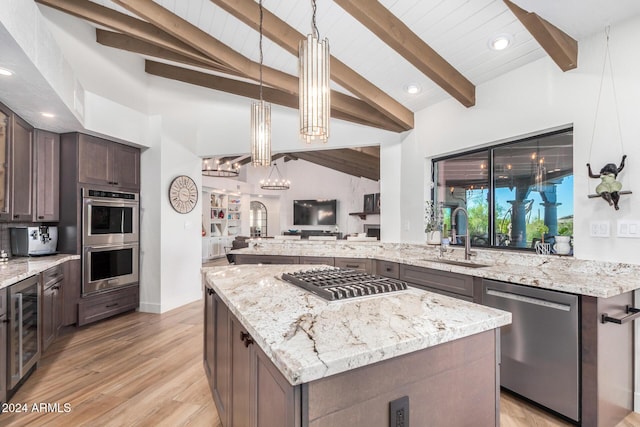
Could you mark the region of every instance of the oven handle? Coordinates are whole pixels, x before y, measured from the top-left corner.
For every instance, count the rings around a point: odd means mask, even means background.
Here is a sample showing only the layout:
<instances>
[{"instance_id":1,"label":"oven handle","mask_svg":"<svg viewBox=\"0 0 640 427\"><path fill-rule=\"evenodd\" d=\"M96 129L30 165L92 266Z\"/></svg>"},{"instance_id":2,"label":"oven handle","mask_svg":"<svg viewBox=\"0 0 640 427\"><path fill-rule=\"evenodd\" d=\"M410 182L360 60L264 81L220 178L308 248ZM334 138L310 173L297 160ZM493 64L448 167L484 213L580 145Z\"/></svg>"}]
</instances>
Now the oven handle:
<instances>
[{"instance_id":1,"label":"oven handle","mask_svg":"<svg viewBox=\"0 0 640 427\"><path fill-rule=\"evenodd\" d=\"M96 245L84 246L84 252L88 252L96 250L111 250L124 249L135 248L139 246L139 243L135 242L135 243L114 244Z\"/></svg>"},{"instance_id":2,"label":"oven handle","mask_svg":"<svg viewBox=\"0 0 640 427\"><path fill-rule=\"evenodd\" d=\"M104 205L118 207L139 207L139 201L131 201L108 199L83 198L83 200L85 205Z\"/></svg>"}]
</instances>

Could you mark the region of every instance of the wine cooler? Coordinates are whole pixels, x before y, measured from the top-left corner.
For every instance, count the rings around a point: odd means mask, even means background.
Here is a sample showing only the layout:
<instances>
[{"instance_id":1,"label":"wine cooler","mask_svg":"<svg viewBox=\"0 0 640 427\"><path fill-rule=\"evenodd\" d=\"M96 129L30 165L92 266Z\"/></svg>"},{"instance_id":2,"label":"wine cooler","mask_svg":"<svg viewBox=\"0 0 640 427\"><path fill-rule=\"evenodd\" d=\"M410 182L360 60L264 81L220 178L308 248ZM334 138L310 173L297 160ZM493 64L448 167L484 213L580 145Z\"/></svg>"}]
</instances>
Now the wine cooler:
<instances>
[{"instance_id":1,"label":"wine cooler","mask_svg":"<svg viewBox=\"0 0 640 427\"><path fill-rule=\"evenodd\" d=\"M37 276L33 276L9 287L8 304L9 311L8 344L8 388L12 390L38 361L40 356L40 343L39 336L40 314L39 304L41 292Z\"/></svg>"}]
</instances>

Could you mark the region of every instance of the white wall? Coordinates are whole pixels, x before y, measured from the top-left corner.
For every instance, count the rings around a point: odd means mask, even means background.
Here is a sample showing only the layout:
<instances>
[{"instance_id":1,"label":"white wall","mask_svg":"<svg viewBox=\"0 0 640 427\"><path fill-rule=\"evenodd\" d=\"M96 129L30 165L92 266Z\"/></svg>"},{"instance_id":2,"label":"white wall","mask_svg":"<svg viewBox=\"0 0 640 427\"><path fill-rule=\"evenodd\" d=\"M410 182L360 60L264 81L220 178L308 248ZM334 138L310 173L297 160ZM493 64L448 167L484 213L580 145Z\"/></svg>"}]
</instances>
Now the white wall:
<instances>
[{"instance_id":1,"label":"white wall","mask_svg":"<svg viewBox=\"0 0 640 427\"><path fill-rule=\"evenodd\" d=\"M640 206L637 201L640 191L640 169L637 165L640 154L640 127L637 118L637 100L640 95L640 79L636 76L640 65L640 50L636 48L640 36L640 20L636 19L612 28L610 34L610 49L614 72L624 152L629 156L627 166L619 177L625 189L636 190L632 196L622 196L619 211L615 211L600 199L588 199L586 194L593 193L598 181L588 178L585 164L589 161L598 169L607 163L618 163L623 153L618 134L618 122L609 76L606 77L599 115L595 124L595 135L591 157L591 144L605 44L604 34L579 41L579 68L564 73L547 57L477 87L477 105L468 109L451 99L416 113L414 134L415 145L409 136L403 141L401 162L402 178L400 191L403 204L424 200L430 175L430 167L424 172L422 181L418 180L426 159L572 125L574 126L574 171L575 175L574 208L574 228L575 254L576 258L638 263L639 240L616 238L614 232L610 238L589 238L589 220L609 220L614 231L617 219L640 219ZM409 224L409 230L402 229L402 240L410 241L419 234L421 224L413 225L418 215L412 210L403 209L400 220L403 225ZM383 163L382 177L392 172L397 165Z\"/></svg>"},{"instance_id":2,"label":"white wall","mask_svg":"<svg viewBox=\"0 0 640 427\"><path fill-rule=\"evenodd\" d=\"M284 231L291 229L308 229L334 231L336 226L305 226L293 225L293 201L298 199L337 199L337 226L342 234L363 232L363 224L380 224L380 215L368 215L366 220L362 220L358 217L349 215L352 212L363 212L364 194L380 193L380 183L366 178L360 178L330 169L302 160L298 160L286 162L281 158L277 162L279 170L283 177L291 180L291 188L287 190L260 190L261 193L280 193L280 219L279 230ZM247 167L247 182L254 185L258 193L260 179L267 178L269 174L270 168L259 168ZM382 209L384 209L384 198L382 197ZM269 234L274 235L270 228Z\"/></svg>"}]
</instances>

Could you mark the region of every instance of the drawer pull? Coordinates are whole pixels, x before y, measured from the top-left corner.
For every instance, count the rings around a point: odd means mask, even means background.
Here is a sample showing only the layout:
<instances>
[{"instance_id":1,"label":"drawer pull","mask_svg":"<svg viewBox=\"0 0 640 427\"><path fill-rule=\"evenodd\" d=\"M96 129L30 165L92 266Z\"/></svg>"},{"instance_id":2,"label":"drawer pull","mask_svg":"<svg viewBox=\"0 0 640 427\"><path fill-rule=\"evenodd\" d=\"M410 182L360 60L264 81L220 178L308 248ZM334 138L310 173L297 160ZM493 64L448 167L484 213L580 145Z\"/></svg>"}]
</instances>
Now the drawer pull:
<instances>
[{"instance_id":1,"label":"drawer pull","mask_svg":"<svg viewBox=\"0 0 640 427\"><path fill-rule=\"evenodd\" d=\"M104 307L106 308L110 308L118 306L118 303L111 303L113 304L108 304Z\"/></svg>"},{"instance_id":2,"label":"drawer pull","mask_svg":"<svg viewBox=\"0 0 640 427\"><path fill-rule=\"evenodd\" d=\"M360 268L360 266L356 264L346 264L345 266L348 268Z\"/></svg>"},{"instance_id":3,"label":"drawer pull","mask_svg":"<svg viewBox=\"0 0 640 427\"><path fill-rule=\"evenodd\" d=\"M386 267L385 270L387 272L391 272L393 269L390 267Z\"/></svg>"},{"instance_id":4,"label":"drawer pull","mask_svg":"<svg viewBox=\"0 0 640 427\"><path fill-rule=\"evenodd\" d=\"M214 294L214 290L210 288L207 288L206 290L208 295L212 295Z\"/></svg>"},{"instance_id":5,"label":"drawer pull","mask_svg":"<svg viewBox=\"0 0 640 427\"><path fill-rule=\"evenodd\" d=\"M240 336L241 339L246 347L248 348L249 346L250 345L254 343L254 341L250 335L251 334L241 331Z\"/></svg>"},{"instance_id":6,"label":"drawer pull","mask_svg":"<svg viewBox=\"0 0 640 427\"><path fill-rule=\"evenodd\" d=\"M609 322L617 324L623 324L640 317L640 309L627 305L625 311L625 313L628 315L621 318L617 318L609 317L607 313L602 314L601 319L601 323L605 323Z\"/></svg>"}]
</instances>

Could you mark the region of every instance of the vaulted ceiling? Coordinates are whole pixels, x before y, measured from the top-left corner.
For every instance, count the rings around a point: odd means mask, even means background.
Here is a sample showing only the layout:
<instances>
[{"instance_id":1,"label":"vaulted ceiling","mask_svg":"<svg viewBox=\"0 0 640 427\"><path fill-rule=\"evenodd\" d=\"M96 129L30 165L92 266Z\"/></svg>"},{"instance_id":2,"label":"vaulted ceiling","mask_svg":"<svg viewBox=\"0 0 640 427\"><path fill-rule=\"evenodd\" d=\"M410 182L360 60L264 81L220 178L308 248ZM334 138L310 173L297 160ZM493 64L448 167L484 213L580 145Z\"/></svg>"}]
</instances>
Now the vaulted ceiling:
<instances>
[{"instance_id":1,"label":"vaulted ceiling","mask_svg":"<svg viewBox=\"0 0 640 427\"><path fill-rule=\"evenodd\" d=\"M563 72L575 68L579 62L577 40L604 29L608 25L640 13L640 1L626 0L605 3L599 0L513 0L332 0L319 0L317 14L317 25L321 36L329 39L332 55L332 117L395 132L410 130L414 125L414 112L452 96L467 109L476 104L475 86L549 54ZM259 74L258 28L259 4L252 0L34 0L40 4L52 7L92 23L96 28L96 41L103 45L136 53L145 58L145 71L149 74L257 99ZM297 105L297 44L311 30L311 6L309 1L264 0L264 96L267 101L295 109ZM488 41L498 34L509 34L513 44L503 52L488 49ZM339 153L334 162L353 155L348 151L340 153L325 152L323 159L316 159L319 165ZM410 83L422 89L418 94L410 95L405 90ZM289 153L289 158L314 157L318 154Z\"/></svg>"}]
</instances>

